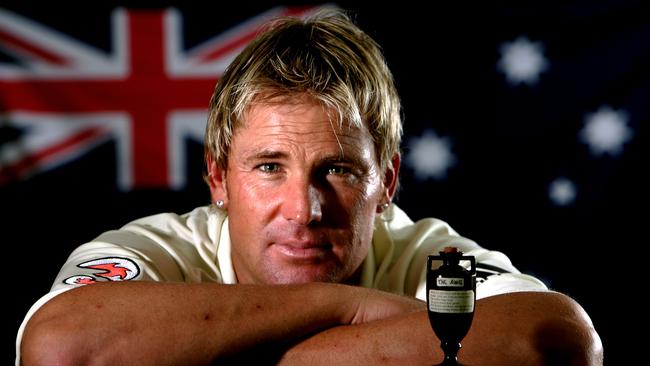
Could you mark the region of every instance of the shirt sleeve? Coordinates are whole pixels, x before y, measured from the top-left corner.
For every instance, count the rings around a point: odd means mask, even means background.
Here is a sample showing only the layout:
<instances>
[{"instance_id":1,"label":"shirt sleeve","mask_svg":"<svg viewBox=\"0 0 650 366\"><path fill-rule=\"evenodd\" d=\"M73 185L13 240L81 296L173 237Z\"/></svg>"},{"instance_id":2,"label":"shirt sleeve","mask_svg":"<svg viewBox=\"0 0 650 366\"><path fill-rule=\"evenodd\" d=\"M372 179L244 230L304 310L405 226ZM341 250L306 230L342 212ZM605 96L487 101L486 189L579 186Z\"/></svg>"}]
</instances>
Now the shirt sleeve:
<instances>
[{"instance_id":1,"label":"shirt sleeve","mask_svg":"<svg viewBox=\"0 0 650 366\"><path fill-rule=\"evenodd\" d=\"M217 246L223 220L210 222L211 217L204 208L184 215L168 214L158 214L131 222L119 230L105 232L96 239L77 248L71 254L55 279L53 290L70 286L76 286L105 281L124 281L131 280L177 282L222 282L220 269L217 263ZM206 232L209 226L215 233Z\"/></svg>"},{"instance_id":2,"label":"shirt sleeve","mask_svg":"<svg viewBox=\"0 0 650 366\"><path fill-rule=\"evenodd\" d=\"M520 272L504 253L483 248L473 241L461 236L444 221L433 218L426 218L413 222L397 205L392 205L386 216L376 223L375 235L373 241L372 266L366 265L375 269L374 276L365 275L374 281L373 287L412 296L424 301L426 300L426 265L428 255L436 255L447 246L453 246L466 255L475 257L477 265L477 285L476 298L479 299L500 294L521 291L548 291L547 286L537 278Z\"/></svg>"}]
</instances>

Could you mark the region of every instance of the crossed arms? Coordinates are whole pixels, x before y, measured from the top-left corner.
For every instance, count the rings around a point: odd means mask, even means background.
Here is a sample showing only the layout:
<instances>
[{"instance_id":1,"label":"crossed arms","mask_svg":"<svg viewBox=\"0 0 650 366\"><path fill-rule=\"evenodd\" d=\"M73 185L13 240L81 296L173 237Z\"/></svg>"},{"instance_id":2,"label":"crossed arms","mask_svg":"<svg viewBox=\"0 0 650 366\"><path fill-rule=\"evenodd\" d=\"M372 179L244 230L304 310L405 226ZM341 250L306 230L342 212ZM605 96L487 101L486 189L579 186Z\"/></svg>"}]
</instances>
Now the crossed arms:
<instances>
[{"instance_id":1,"label":"crossed arms","mask_svg":"<svg viewBox=\"0 0 650 366\"><path fill-rule=\"evenodd\" d=\"M302 365L357 365L370 362L389 365L430 365L442 359L439 343L429 325L425 304L418 300L380 291L345 285L320 283L275 286L130 282L101 283L80 287L56 296L37 311L27 324L21 346L23 365L102 365L106 364L163 365L205 365L254 360L259 364ZM602 365L602 346L589 318L578 304L565 295L551 292L522 292L485 298L477 302L474 320L458 358L464 363L474 365Z\"/></svg>"}]
</instances>

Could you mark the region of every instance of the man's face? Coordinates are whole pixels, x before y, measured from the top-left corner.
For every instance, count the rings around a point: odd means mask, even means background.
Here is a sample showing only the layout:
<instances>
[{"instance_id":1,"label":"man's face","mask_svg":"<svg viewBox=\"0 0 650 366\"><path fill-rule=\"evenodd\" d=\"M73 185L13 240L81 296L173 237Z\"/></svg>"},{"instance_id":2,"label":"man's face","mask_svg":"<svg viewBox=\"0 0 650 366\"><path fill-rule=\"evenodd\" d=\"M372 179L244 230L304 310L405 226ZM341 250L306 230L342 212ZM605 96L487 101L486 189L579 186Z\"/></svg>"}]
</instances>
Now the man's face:
<instances>
[{"instance_id":1,"label":"man's face","mask_svg":"<svg viewBox=\"0 0 650 366\"><path fill-rule=\"evenodd\" d=\"M226 208L228 212L233 264L239 283L301 283L317 281L343 282L354 274L367 254L372 240L374 221L379 206L388 200L389 194L384 182L386 176L380 171L371 137L366 129L358 129L332 122L321 105L306 99L301 103L254 104L246 116L245 125L238 129L233 138L226 171L212 171L221 174L222 179L212 191L213 199L223 199L222 192L226 197ZM393 170L389 169L389 181L393 180Z\"/></svg>"}]
</instances>

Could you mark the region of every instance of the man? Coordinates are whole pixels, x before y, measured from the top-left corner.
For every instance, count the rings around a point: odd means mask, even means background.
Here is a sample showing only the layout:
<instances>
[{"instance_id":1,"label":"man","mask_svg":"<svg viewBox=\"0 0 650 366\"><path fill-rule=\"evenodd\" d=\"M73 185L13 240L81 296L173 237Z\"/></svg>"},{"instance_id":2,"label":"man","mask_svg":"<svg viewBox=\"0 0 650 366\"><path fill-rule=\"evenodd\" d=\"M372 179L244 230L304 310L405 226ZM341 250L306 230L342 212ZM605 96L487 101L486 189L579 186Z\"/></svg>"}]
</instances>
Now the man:
<instances>
[{"instance_id":1,"label":"man","mask_svg":"<svg viewBox=\"0 0 650 366\"><path fill-rule=\"evenodd\" d=\"M275 22L238 56L218 83L211 101L206 136L206 177L213 204L183 215L163 214L137 220L118 230L108 232L74 250L56 280L51 293L42 298L30 311L18 335L18 360L27 365L131 364L138 365L186 365L254 361L260 364L313 365L359 364L363 362L402 365L429 365L442 359L439 343L430 327L424 302L426 256L453 245L493 271L478 285L475 318L459 357L463 363L484 365L559 364L594 365L602 363L602 347L588 316L577 303L564 295L547 290L540 281L518 272L503 254L486 250L455 233L447 224L432 218L414 223L391 201L397 191L401 129L399 100L390 73L376 43L340 13L331 10L307 20L285 19Z\"/></svg>"}]
</instances>

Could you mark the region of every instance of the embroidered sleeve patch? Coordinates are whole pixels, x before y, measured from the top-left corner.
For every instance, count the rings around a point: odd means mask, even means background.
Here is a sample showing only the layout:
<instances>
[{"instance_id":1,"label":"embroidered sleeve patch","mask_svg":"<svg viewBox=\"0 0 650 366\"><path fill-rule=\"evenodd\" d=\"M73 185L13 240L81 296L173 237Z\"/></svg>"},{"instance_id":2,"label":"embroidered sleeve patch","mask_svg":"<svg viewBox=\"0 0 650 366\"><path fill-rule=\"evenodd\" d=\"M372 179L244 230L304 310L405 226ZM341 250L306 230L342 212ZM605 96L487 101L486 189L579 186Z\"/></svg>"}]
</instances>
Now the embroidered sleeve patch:
<instances>
[{"instance_id":1,"label":"embroidered sleeve patch","mask_svg":"<svg viewBox=\"0 0 650 366\"><path fill-rule=\"evenodd\" d=\"M63 282L71 285L96 283L98 278L103 278L110 281L125 281L130 280L138 276L140 272L138 265L130 259L118 257L107 257L93 260L78 264L76 267L92 269L98 271L88 275L77 275L66 278Z\"/></svg>"},{"instance_id":2,"label":"embroidered sleeve patch","mask_svg":"<svg viewBox=\"0 0 650 366\"><path fill-rule=\"evenodd\" d=\"M77 276L72 276L65 279L63 282L70 285L83 284L88 284L95 283L97 282L94 277L85 275L75 275Z\"/></svg>"}]
</instances>

